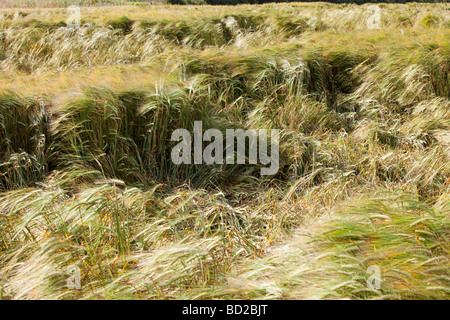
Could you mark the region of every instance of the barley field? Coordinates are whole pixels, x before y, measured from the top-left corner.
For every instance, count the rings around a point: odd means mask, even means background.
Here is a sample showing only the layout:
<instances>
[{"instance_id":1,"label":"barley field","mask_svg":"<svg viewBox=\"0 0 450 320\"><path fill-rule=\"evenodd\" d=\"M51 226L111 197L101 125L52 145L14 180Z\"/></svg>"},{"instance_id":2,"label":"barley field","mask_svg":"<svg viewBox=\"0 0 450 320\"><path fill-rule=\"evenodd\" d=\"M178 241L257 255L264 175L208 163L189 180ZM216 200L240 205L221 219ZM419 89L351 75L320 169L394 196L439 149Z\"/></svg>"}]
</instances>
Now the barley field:
<instances>
[{"instance_id":1,"label":"barley field","mask_svg":"<svg viewBox=\"0 0 450 320\"><path fill-rule=\"evenodd\" d=\"M36 0L29 6L0 8L0 299L450 299L450 3L379 4L380 24L370 29L370 4L290 3L227 6L191 5L186 6L137 3L124 6L81 6L79 25L70 27L68 8ZM268 177L260 174L261 164L173 164L171 133L178 128L192 129L195 121L202 121L204 129L279 129L279 172ZM379 271L378 286L369 285L372 270ZM76 274L79 284L67 285Z\"/></svg>"}]
</instances>

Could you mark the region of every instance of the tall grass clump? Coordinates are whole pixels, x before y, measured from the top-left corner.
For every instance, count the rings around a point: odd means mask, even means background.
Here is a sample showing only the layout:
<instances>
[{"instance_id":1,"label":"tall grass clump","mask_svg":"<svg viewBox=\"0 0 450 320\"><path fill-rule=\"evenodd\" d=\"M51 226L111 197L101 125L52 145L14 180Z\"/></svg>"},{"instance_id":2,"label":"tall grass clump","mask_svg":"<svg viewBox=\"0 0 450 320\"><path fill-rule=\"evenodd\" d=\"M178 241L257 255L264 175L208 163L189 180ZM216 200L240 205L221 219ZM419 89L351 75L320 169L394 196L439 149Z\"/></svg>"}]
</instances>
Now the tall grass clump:
<instances>
[{"instance_id":1,"label":"tall grass clump","mask_svg":"<svg viewBox=\"0 0 450 320\"><path fill-rule=\"evenodd\" d=\"M338 221L334 228L324 233L323 237L325 246L331 246L333 253L329 258L336 267L343 271L332 284L332 296L364 299L371 298L414 299L444 299L448 298L449 269L448 265L449 253L448 239L449 233L448 208L433 208L409 196L402 196L392 199L374 199L362 204L357 204L347 211L342 213L342 219ZM381 288L373 290L367 289L365 271L371 264L380 267L382 277Z\"/></svg>"},{"instance_id":2,"label":"tall grass clump","mask_svg":"<svg viewBox=\"0 0 450 320\"><path fill-rule=\"evenodd\" d=\"M5 189L20 188L32 185L44 177L51 169L52 153L49 147L52 138L49 132L49 123L50 117L48 108L43 100L37 100L27 97L21 97L12 93L3 93L0 97L0 159L1 165L0 188Z\"/></svg>"},{"instance_id":3,"label":"tall grass clump","mask_svg":"<svg viewBox=\"0 0 450 320\"><path fill-rule=\"evenodd\" d=\"M119 8L83 7L80 28L65 26L66 10L0 9L0 86L5 89L0 94L0 299L449 299L450 103L448 28L448 4L382 4L381 29L367 29L368 5L314 3L307 4L200 7L123 6ZM190 154L191 163L174 164L171 153L180 141L172 141L173 131L185 128L193 139L196 121L202 121L202 131L218 129L225 138L227 129L279 129L279 169L275 175L261 176L261 164L195 163L193 142ZM72 290L65 281L77 272L81 286ZM246 142L245 156L248 163L250 147ZM223 141L223 154L227 155L227 141ZM203 141L201 151L210 143Z\"/></svg>"},{"instance_id":4,"label":"tall grass clump","mask_svg":"<svg viewBox=\"0 0 450 320\"><path fill-rule=\"evenodd\" d=\"M439 205L431 206L418 200L411 194L377 197L369 197L361 201L355 200L347 202L335 216L319 219L320 225L308 223L289 241L284 246L276 247L266 257L245 263L241 272L234 277L231 283L239 287L224 287L224 291L241 297L250 296L256 298L281 299L447 299L449 294L448 289L449 230L448 207ZM373 274L369 271L374 268L380 270L381 282L371 288L367 284Z\"/></svg>"}]
</instances>

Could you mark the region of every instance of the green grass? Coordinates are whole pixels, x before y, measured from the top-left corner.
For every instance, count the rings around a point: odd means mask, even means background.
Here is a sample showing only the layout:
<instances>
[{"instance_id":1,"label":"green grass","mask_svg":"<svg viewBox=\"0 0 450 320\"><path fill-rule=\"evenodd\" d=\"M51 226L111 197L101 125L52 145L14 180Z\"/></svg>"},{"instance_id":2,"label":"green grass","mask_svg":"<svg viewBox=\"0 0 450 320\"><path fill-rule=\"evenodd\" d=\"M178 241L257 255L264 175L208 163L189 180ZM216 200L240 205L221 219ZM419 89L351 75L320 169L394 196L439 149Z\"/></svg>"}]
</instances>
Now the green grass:
<instances>
[{"instance_id":1,"label":"green grass","mask_svg":"<svg viewBox=\"0 0 450 320\"><path fill-rule=\"evenodd\" d=\"M1 91L0 100L0 299L449 299L450 108L448 4L383 5L383 29L366 30L363 6L316 3L226 7L194 6L191 11L169 6L124 7L120 9L90 8L83 17L82 28L70 31L58 22L65 19L59 8L45 15L41 9L29 9L20 14L3 9L0 31L0 78L13 91ZM261 176L259 165L174 165L170 158L172 131L181 127L192 131L194 121L202 120L204 129L280 129L280 169L275 176ZM82 289L69 289L65 283L72 267L79 267ZM371 289L367 285L372 265L381 271L381 288ZM37 78L31 95L22 94L23 83ZM60 88L50 81L64 74L70 84ZM78 79L89 77L88 85Z\"/></svg>"}]
</instances>

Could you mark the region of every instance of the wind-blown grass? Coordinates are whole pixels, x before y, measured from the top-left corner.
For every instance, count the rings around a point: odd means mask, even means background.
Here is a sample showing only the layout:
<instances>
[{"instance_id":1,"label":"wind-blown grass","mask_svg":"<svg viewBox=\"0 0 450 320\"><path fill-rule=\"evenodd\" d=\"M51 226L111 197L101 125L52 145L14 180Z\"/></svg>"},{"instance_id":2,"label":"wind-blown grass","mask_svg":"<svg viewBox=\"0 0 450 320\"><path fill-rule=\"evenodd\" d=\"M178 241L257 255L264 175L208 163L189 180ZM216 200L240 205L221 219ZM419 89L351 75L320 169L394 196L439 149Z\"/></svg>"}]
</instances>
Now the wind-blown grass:
<instances>
[{"instance_id":1,"label":"wind-blown grass","mask_svg":"<svg viewBox=\"0 0 450 320\"><path fill-rule=\"evenodd\" d=\"M45 80L69 70L79 78L90 75L90 86L81 82L53 91L35 85L31 97L17 90L0 93L0 299L449 299L449 220L450 150L448 4L383 5L382 30L365 30L365 6L317 3L227 7L201 7L180 19L170 6L112 9L88 8L79 30L70 30L60 23L64 12L54 8L46 17L41 10L1 11L0 54L3 81L37 78ZM280 129L280 169L275 176L260 176L260 165L176 165L171 161L172 131L182 128L192 132L194 123L201 120L205 129ZM381 270L381 287L372 289L368 284L371 266ZM80 271L81 289L70 289L66 282L74 268ZM107 85L111 70L116 70L123 85ZM124 70L141 72L135 81L125 81ZM158 71L144 76L149 69Z\"/></svg>"}]
</instances>

